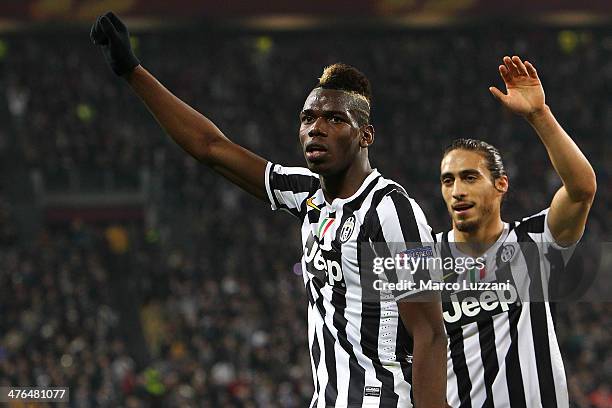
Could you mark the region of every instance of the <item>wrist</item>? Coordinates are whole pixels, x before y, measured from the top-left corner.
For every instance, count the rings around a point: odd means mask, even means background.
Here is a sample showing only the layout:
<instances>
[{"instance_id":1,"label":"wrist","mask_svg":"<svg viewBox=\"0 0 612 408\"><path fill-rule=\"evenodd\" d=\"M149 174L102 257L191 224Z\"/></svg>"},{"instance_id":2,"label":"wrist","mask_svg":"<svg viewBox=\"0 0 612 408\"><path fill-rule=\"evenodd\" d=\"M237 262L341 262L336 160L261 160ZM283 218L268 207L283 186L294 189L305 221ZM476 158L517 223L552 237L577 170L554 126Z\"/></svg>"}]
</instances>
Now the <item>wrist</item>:
<instances>
[{"instance_id":1,"label":"wrist","mask_svg":"<svg viewBox=\"0 0 612 408\"><path fill-rule=\"evenodd\" d=\"M525 118L530 124L534 125L540 122L551 114L551 111L548 105L544 104L542 107L535 110L526 114Z\"/></svg>"},{"instance_id":2,"label":"wrist","mask_svg":"<svg viewBox=\"0 0 612 408\"><path fill-rule=\"evenodd\" d=\"M131 84L134 79L139 75L141 75L144 71L144 67L143 69L142 65L139 64L124 74L122 76L127 82Z\"/></svg>"}]
</instances>

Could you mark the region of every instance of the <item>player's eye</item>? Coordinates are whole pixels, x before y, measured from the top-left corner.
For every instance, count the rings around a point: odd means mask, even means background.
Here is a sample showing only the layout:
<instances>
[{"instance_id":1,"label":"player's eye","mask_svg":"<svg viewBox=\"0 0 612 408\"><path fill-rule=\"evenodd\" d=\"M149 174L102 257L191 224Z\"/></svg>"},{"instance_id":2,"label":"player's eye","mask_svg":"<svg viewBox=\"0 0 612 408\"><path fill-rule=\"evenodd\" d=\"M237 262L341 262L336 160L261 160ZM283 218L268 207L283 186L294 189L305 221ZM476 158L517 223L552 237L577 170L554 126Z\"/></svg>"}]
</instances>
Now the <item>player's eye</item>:
<instances>
[{"instance_id":1,"label":"player's eye","mask_svg":"<svg viewBox=\"0 0 612 408\"><path fill-rule=\"evenodd\" d=\"M304 123L310 123L312 120L313 119L311 115L302 115L301 118L301 122Z\"/></svg>"},{"instance_id":2,"label":"player's eye","mask_svg":"<svg viewBox=\"0 0 612 408\"><path fill-rule=\"evenodd\" d=\"M341 117L337 116L333 116L329 118L332 123L339 123L343 122L343 119Z\"/></svg>"},{"instance_id":3,"label":"player's eye","mask_svg":"<svg viewBox=\"0 0 612 408\"><path fill-rule=\"evenodd\" d=\"M466 181L471 183L475 182L478 178L476 175L469 175L465 177Z\"/></svg>"},{"instance_id":4,"label":"player's eye","mask_svg":"<svg viewBox=\"0 0 612 408\"><path fill-rule=\"evenodd\" d=\"M452 185L453 181L453 179L449 177L447 177L442 179L442 184L445 185Z\"/></svg>"}]
</instances>

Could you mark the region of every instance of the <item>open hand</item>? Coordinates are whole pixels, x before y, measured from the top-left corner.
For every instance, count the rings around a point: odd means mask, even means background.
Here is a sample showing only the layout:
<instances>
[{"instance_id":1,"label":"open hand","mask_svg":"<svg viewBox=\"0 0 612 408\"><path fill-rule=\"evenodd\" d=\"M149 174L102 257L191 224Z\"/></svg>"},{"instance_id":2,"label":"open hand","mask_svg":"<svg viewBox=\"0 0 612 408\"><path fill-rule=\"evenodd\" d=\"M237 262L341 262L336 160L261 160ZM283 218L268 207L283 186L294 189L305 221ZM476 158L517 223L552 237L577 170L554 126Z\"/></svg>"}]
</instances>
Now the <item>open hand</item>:
<instances>
[{"instance_id":1,"label":"open hand","mask_svg":"<svg viewBox=\"0 0 612 408\"><path fill-rule=\"evenodd\" d=\"M534 66L528 61L523 62L518 56L511 57L506 56L502 59L504 64L499 66L499 71L506 87L507 93L505 94L495 87L490 87L489 90L503 105L514 113L524 116L529 116L543 110L545 106L545 96L543 88Z\"/></svg>"}]
</instances>

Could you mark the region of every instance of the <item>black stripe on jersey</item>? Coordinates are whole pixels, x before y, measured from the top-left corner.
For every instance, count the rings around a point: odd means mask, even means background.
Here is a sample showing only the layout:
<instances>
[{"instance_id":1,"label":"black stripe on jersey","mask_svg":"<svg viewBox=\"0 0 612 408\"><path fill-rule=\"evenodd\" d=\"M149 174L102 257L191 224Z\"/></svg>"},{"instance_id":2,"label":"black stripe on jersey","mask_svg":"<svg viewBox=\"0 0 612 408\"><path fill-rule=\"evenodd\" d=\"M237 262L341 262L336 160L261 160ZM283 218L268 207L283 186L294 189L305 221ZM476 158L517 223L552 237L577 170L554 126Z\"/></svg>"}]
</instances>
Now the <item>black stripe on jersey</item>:
<instances>
[{"instance_id":1,"label":"black stripe on jersey","mask_svg":"<svg viewBox=\"0 0 612 408\"><path fill-rule=\"evenodd\" d=\"M544 230L544 215L533 217L538 220L533 223L528 219L529 229L523 229L521 224L516 230L517 234L517 241L521 242L520 247L527 266L530 282L529 292L530 298L537 301L530 303L530 312L534 350L540 390L540 398L544 408L557 408L556 397L548 334L548 325L545 307L543 300L542 279L540 265L540 254L539 249L536 244L526 231L533 232L533 225L539 226L541 222L541 229L536 229L536 233L542 233Z\"/></svg>"},{"instance_id":2,"label":"black stripe on jersey","mask_svg":"<svg viewBox=\"0 0 612 408\"><path fill-rule=\"evenodd\" d=\"M412 206L406 193L397 189L388 193L388 196L392 201L396 209L400 224L401 229L405 242L420 242L420 235L415 215Z\"/></svg>"},{"instance_id":3,"label":"black stripe on jersey","mask_svg":"<svg viewBox=\"0 0 612 408\"><path fill-rule=\"evenodd\" d=\"M318 337L315 329L313 343L311 349L311 354L313 359L315 372L313 376L317 378L316 385L315 383L316 388L315 392L317 396L321 395L320 394L320 385L318 380L318 376L316 372L319 365L320 359L320 350L318 342ZM318 397L313 401L311 408L316 407L318 401Z\"/></svg>"},{"instance_id":4,"label":"black stripe on jersey","mask_svg":"<svg viewBox=\"0 0 612 408\"><path fill-rule=\"evenodd\" d=\"M464 343L463 334L460 326L458 329L448 333L449 337L449 345L451 352L451 358L453 362L453 369L456 375L458 386L459 397L461 402L460 408L471 408L471 402L470 393L472 388L472 384L470 378L465 357L464 348Z\"/></svg>"},{"instance_id":5,"label":"black stripe on jersey","mask_svg":"<svg viewBox=\"0 0 612 408\"><path fill-rule=\"evenodd\" d=\"M449 346L451 353L451 357L454 371L457 379L459 398L461 402L460 408L471 407L471 401L470 394L472 387L466 360L464 349L464 342L462 329L460 325L452 326L447 325L447 329L449 337ZM450 247L448 237L449 233L442 234L441 247L441 253L442 259L446 259L452 257L452 253ZM450 303L446 301L443 305L444 309L448 308Z\"/></svg>"},{"instance_id":6,"label":"black stripe on jersey","mask_svg":"<svg viewBox=\"0 0 612 408\"><path fill-rule=\"evenodd\" d=\"M311 224L318 224L320 217L320 212L313 208L309 208L311 209L306 208L307 213L308 221ZM304 200L304 205L306 205L306 200Z\"/></svg>"},{"instance_id":7,"label":"black stripe on jersey","mask_svg":"<svg viewBox=\"0 0 612 408\"><path fill-rule=\"evenodd\" d=\"M389 185L382 189L376 192L373 198L371 206L366 215L369 224L364 228L364 232L368 234L367 236L376 244L378 244L386 242L377 212L377 208L381 201L387 196L394 195L395 192L402 194L399 190L399 186L395 185ZM403 208L398 209L396 204L391 197L400 223L400 228L404 234L401 223L408 229L410 222L404 218L403 212L407 210L403 204L406 200L397 200ZM385 252L381 254L376 254L376 256L387 258L392 257L388 245L376 245L376 250L381 250ZM398 282L398 277L394 268L385 270L385 274L390 282ZM410 205L409 213L414 219L414 214ZM394 291L393 295L397 297L398 293ZM404 192L405 197L407 197ZM418 226L417 233L418 235Z\"/></svg>"},{"instance_id":8,"label":"black stripe on jersey","mask_svg":"<svg viewBox=\"0 0 612 408\"><path fill-rule=\"evenodd\" d=\"M361 344L364 355L371 359L374 368L376 373L376 378L382 383L380 402L389 406L396 406L400 397L394 392L394 378L392 373L383 367L378 354L378 338L380 327L380 319L381 313L380 302L369 302L362 300L362 307ZM390 184L374 193L370 207L365 216L366 223L362 226L357 240L358 244L357 250L358 254L358 259L373 259L374 255L364 258L361 253L362 247L359 243L368 242L368 238L375 242L384 242L379 218L376 209L381 200L392 191L398 189L397 185ZM368 288L373 287L374 277L372 273L360 273L360 283L362 288ZM370 269L364 269L362 264L360 271L372 270ZM378 254L378 256L386 256L383 254Z\"/></svg>"},{"instance_id":9,"label":"black stripe on jersey","mask_svg":"<svg viewBox=\"0 0 612 408\"><path fill-rule=\"evenodd\" d=\"M407 249L420 248L422 247L421 239L415 214L411 203L406 192L398 189L388 194L396 209L403 238L407 246ZM423 267L419 267L413 274L414 283L421 282L427 282L431 280L431 277L427 269ZM396 297L400 295L400 290L393 293Z\"/></svg>"},{"instance_id":10,"label":"black stripe on jersey","mask_svg":"<svg viewBox=\"0 0 612 408\"><path fill-rule=\"evenodd\" d=\"M544 296L542 284L542 279L540 265L541 255L538 247L533 239L529 235L529 233L542 233L539 227L543 227L544 215L534 217L535 223L530 219L525 222L526 225L520 224L515 230L517 238L525 263L530 281L529 284L529 299L535 301L540 301L544 300Z\"/></svg>"},{"instance_id":11,"label":"black stripe on jersey","mask_svg":"<svg viewBox=\"0 0 612 408\"><path fill-rule=\"evenodd\" d=\"M328 380L325 389L325 406L334 406L337 398L337 377L335 357L335 340L325 323L322 327L324 348L325 354L325 362L328 375ZM318 295L318 299L316 301L316 306L324 322L326 313L323 303L323 297L321 293L321 289L324 284L316 277L311 279L312 285Z\"/></svg>"},{"instance_id":12,"label":"black stripe on jersey","mask_svg":"<svg viewBox=\"0 0 612 408\"><path fill-rule=\"evenodd\" d=\"M412 364L405 360L404 361L400 361L400 364L403 375L405 381L412 385ZM413 388L411 385L410 390L410 401L412 402L414 401Z\"/></svg>"},{"instance_id":13,"label":"black stripe on jersey","mask_svg":"<svg viewBox=\"0 0 612 408\"><path fill-rule=\"evenodd\" d=\"M325 324L323 326L323 332L325 352L325 362L328 375L328 381L325 390L325 400L326 406L335 406L338 392L337 389L337 378L335 354L335 339Z\"/></svg>"},{"instance_id":14,"label":"black stripe on jersey","mask_svg":"<svg viewBox=\"0 0 612 408\"><path fill-rule=\"evenodd\" d=\"M519 233L522 235L526 233L543 233L544 231L545 213L540 215L531 217L521 221L518 227L516 227L517 233L517 238ZM519 239L517 239L518 242L523 242Z\"/></svg>"},{"instance_id":15,"label":"black stripe on jersey","mask_svg":"<svg viewBox=\"0 0 612 408\"><path fill-rule=\"evenodd\" d=\"M557 311L556 304L552 301L559 301L569 294L570 288L577 288L568 278L571 276L565 274L566 267L563 258L562 252L555 248L548 246L545 256L547 261L550 265L550 277L556 277L553 279L549 279L548 290L549 307L551 314L553 325L556 325L557 317ZM577 281L583 281L583 276L579 276ZM572 281L576 278L575 273L571 275ZM577 268L573 270L580 270L582 275L583 268Z\"/></svg>"},{"instance_id":16,"label":"black stripe on jersey","mask_svg":"<svg viewBox=\"0 0 612 408\"><path fill-rule=\"evenodd\" d=\"M409 334L402 321L401 316L398 320L398 326L396 340L396 357L399 361L403 361L413 354L407 351L413 349L413 339ZM407 345L404 347L398 347L401 345Z\"/></svg>"},{"instance_id":17,"label":"black stripe on jersey","mask_svg":"<svg viewBox=\"0 0 612 408\"><path fill-rule=\"evenodd\" d=\"M500 266L499 266L495 272L495 277L498 282L504 282L508 281L511 282L515 282L511 272L511 269L508 263L504 263ZM505 240L507 241L509 236L514 230L514 224L510 223L508 232Z\"/></svg>"},{"instance_id":18,"label":"black stripe on jersey","mask_svg":"<svg viewBox=\"0 0 612 408\"><path fill-rule=\"evenodd\" d=\"M532 322L532 333L535 352L535 358L537 367L540 390L541 400L543 408L557 408L555 386L552 367L548 334L548 325L546 315L545 304L541 302L532 302L530 305L530 310Z\"/></svg>"},{"instance_id":19,"label":"black stripe on jersey","mask_svg":"<svg viewBox=\"0 0 612 408\"><path fill-rule=\"evenodd\" d=\"M520 408L527 407L525 399L525 393L523 384L519 357L518 352L518 333L517 329L518 323L521 313L521 308L517 308L508 310L508 317L510 329L511 344L510 345L505 359L507 383L510 402L510 406Z\"/></svg>"},{"instance_id":20,"label":"black stripe on jersey","mask_svg":"<svg viewBox=\"0 0 612 408\"><path fill-rule=\"evenodd\" d=\"M484 408L493 408L494 404L492 386L499 370L499 367L497 358L494 327L492 317L488 316L486 319L477 321L481 356L484 367L484 380L486 392L486 398L482 406Z\"/></svg>"}]
</instances>

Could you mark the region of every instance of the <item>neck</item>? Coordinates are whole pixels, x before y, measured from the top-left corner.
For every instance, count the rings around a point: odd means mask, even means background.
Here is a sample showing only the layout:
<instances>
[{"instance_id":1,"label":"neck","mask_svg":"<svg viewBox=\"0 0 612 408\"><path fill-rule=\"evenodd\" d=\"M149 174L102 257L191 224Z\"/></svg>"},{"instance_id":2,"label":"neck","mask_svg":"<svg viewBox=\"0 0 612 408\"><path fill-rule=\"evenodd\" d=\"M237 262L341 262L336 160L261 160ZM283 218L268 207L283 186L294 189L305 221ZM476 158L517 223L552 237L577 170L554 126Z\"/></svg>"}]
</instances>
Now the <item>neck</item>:
<instances>
[{"instance_id":1,"label":"neck","mask_svg":"<svg viewBox=\"0 0 612 408\"><path fill-rule=\"evenodd\" d=\"M472 256L481 256L489 247L495 243L502 233L504 228L504 224L498 214L491 222L484 223L482 226L473 231L459 231L453 223L454 240L460 250L465 253Z\"/></svg>"},{"instance_id":2,"label":"neck","mask_svg":"<svg viewBox=\"0 0 612 408\"><path fill-rule=\"evenodd\" d=\"M369 174L373 171L368 160L361 162L357 162L344 171L338 174L323 176L320 177L322 189L326 200L330 202L337 198L347 198L353 195L360 187Z\"/></svg>"}]
</instances>

